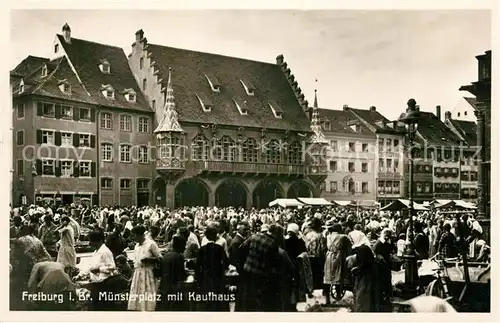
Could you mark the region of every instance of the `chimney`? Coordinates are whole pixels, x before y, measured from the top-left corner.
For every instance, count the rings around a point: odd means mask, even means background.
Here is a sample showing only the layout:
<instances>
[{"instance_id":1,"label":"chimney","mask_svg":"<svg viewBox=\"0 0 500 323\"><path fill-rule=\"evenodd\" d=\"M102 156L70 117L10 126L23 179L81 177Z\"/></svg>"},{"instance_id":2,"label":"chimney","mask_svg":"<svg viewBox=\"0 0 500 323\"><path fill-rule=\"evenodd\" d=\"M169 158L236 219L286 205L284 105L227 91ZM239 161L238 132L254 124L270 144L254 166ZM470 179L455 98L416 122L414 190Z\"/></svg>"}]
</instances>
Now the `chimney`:
<instances>
[{"instance_id":1,"label":"chimney","mask_svg":"<svg viewBox=\"0 0 500 323\"><path fill-rule=\"evenodd\" d=\"M438 105L436 107L436 116L437 116L440 121L441 119L441 107L442 106Z\"/></svg>"},{"instance_id":2,"label":"chimney","mask_svg":"<svg viewBox=\"0 0 500 323\"><path fill-rule=\"evenodd\" d=\"M451 113L450 111L446 111L445 114L445 120L451 120L452 118Z\"/></svg>"},{"instance_id":3,"label":"chimney","mask_svg":"<svg viewBox=\"0 0 500 323\"><path fill-rule=\"evenodd\" d=\"M144 37L144 33L142 29L138 30L135 34L136 38L136 42L140 42Z\"/></svg>"},{"instance_id":4,"label":"chimney","mask_svg":"<svg viewBox=\"0 0 500 323\"><path fill-rule=\"evenodd\" d=\"M280 66L283 64L284 60L284 56L281 54L277 56L276 59L276 63L279 67Z\"/></svg>"},{"instance_id":5,"label":"chimney","mask_svg":"<svg viewBox=\"0 0 500 323\"><path fill-rule=\"evenodd\" d=\"M350 107L346 104L344 104L343 107L343 111L347 111L349 108Z\"/></svg>"},{"instance_id":6,"label":"chimney","mask_svg":"<svg viewBox=\"0 0 500 323\"><path fill-rule=\"evenodd\" d=\"M71 43L71 29L67 22L62 28L62 34L66 43Z\"/></svg>"},{"instance_id":7,"label":"chimney","mask_svg":"<svg viewBox=\"0 0 500 323\"><path fill-rule=\"evenodd\" d=\"M374 106L370 106L369 110L372 111L376 111L376 107Z\"/></svg>"}]
</instances>

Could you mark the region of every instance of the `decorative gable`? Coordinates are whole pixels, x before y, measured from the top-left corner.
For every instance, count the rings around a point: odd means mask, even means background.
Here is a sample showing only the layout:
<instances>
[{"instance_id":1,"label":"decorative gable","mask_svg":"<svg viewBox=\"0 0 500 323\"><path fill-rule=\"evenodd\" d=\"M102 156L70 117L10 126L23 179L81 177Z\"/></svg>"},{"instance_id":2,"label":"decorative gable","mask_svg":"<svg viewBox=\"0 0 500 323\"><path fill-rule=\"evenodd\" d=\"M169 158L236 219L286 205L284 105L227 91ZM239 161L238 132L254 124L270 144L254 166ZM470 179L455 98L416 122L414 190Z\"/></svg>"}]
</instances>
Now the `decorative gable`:
<instances>
[{"instance_id":1,"label":"decorative gable","mask_svg":"<svg viewBox=\"0 0 500 323\"><path fill-rule=\"evenodd\" d=\"M58 81L58 86L61 92L65 94L71 94L71 86L67 80L65 79L63 79Z\"/></svg>"},{"instance_id":2,"label":"decorative gable","mask_svg":"<svg viewBox=\"0 0 500 323\"><path fill-rule=\"evenodd\" d=\"M198 93L196 93L196 95L204 112L211 112L213 105L212 101L208 98L206 94L202 92Z\"/></svg>"},{"instance_id":3,"label":"decorative gable","mask_svg":"<svg viewBox=\"0 0 500 323\"><path fill-rule=\"evenodd\" d=\"M205 74L205 76L213 92L220 92L220 82L214 74L208 73L209 74Z\"/></svg>"},{"instance_id":4,"label":"decorative gable","mask_svg":"<svg viewBox=\"0 0 500 323\"><path fill-rule=\"evenodd\" d=\"M283 111L279 105L276 102L272 101L273 102L269 102L269 106L271 109L275 117L276 118L281 119L283 115Z\"/></svg>"},{"instance_id":5,"label":"decorative gable","mask_svg":"<svg viewBox=\"0 0 500 323\"><path fill-rule=\"evenodd\" d=\"M99 67L100 71L104 74L110 74L110 64L107 60L103 59L99 65Z\"/></svg>"},{"instance_id":6,"label":"decorative gable","mask_svg":"<svg viewBox=\"0 0 500 323\"><path fill-rule=\"evenodd\" d=\"M248 107L245 101L240 98L233 98L233 100L238 110L241 115L247 115L248 113Z\"/></svg>"},{"instance_id":7,"label":"decorative gable","mask_svg":"<svg viewBox=\"0 0 500 323\"><path fill-rule=\"evenodd\" d=\"M102 85L101 88L101 92L105 98L110 99L114 99L115 97L115 92L112 86L108 84L106 85Z\"/></svg>"},{"instance_id":8,"label":"decorative gable","mask_svg":"<svg viewBox=\"0 0 500 323\"><path fill-rule=\"evenodd\" d=\"M245 80L240 79L240 81L244 88L248 96L254 96L255 92L255 88L252 83L248 80L243 81Z\"/></svg>"}]
</instances>

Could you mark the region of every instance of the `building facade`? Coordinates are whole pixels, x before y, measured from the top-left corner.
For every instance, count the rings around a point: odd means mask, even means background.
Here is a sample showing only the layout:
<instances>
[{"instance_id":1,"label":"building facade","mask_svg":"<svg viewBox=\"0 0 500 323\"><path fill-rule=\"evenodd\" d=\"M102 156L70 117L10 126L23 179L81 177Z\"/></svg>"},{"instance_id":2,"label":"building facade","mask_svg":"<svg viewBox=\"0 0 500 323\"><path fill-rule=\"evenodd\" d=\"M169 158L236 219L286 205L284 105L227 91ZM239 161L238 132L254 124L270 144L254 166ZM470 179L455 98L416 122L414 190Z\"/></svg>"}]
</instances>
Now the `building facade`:
<instances>
[{"instance_id":1,"label":"building facade","mask_svg":"<svg viewBox=\"0 0 500 323\"><path fill-rule=\"evenodd\" d=\"M320 109L320 116L323 132L329 144L327 157L328 175L323 185L322 196L329 200L345 200L362 202L364 201L376 201L375 172L375 155L376 145L375 136L370 129L352 114L346 105L343 110Z\"/></svg>"},{"instance_id":2,"label":"building facade","mask_svg":"<svg viewBox=\"0 0 500 323\"><path fill-rule=\"evenodd\" d=\"M280 197L310 197L318 195L320 185L326 175L326 169L310 145L314 134L308 116L309 105L282 55L277 56L276 64L272 64L151 44L145 39L143 30L138 30L128 61L136 80L155 115L154 122L155 133L152 138L158 148L155 156L156 173L152 189L155 204L176 207L186 205L232 206L239 207L266 207L270 201Z\"/></svg>"},{"instance_id":3,"label":"building facade","mask_svg":"<svg viewBox=\"0 0 500 323\"><path fill-rule=\"evenodd\" d=\"M13 156L14 170L12 200L14 205L37 202L48 199L64 204L84 201L105 205L120 204L125 205L148 204L150 198L148 193L155 164L139 157L151 140L152 112L139 89L131 72L123 49L71 37L71 28L66 24L62 29L62 34L56 36L52 44L53 51L50 58L27 57L11 73L11 83L13 91L13 131L14 135Z\"/></svg>"}]
</instances>

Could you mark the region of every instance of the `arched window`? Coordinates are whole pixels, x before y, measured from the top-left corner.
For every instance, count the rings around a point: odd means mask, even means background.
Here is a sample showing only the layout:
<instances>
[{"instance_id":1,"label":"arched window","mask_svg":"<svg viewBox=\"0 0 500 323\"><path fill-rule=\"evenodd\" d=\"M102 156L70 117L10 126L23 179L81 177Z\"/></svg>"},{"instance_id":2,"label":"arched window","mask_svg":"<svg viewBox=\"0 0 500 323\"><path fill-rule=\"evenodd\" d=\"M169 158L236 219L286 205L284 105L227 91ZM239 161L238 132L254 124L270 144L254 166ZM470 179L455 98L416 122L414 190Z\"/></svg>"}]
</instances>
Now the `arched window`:
<instances>
[{"instance_id":1,"label":"arched window","mask_svg":"<svg viewBox=\"0 0 500 323\"><path fill-rule=\"evenodd\" d=\"M301 145L297 140L290 145L288 152L288 163L291 164L300 164L302 160L302 149Z\"/></svg>"},{"instance_id":2,"label":"arched window","mask_svg":"<svg viewBox=\"0 0 500 323\"><path fill-rule=\"evenodd\" d=\"M267 143L266 148L266 162L270 164L280 164L281 162L281 146L277 139L272 139Z\"/></svg>"},{"instance_id":3,"label":"arched window","mask_svg":"<svg viewBox=\"0 0 500 323\"><path fill-rule=\"evenodd\" d=\"M168 133L157 137L158 143L159 148L160 146L159 155L160 159L175 157L181 157L181 141L178 136Z\"/></svg>"},{"instance_id":4,"label":"arched window","mask_svg":"<svg viewBox=\"0 0 500 323\"><path fill-rule=\"evenodd\" d=\"M256 140L253 138L247 138L242 144L242 160L243 162L256 163L258 158L258 149Z\"/></svg>"},{"instance_id":5,"label":"arched window","mask_svg":"<svg viewBox=\"0 0 500 323\"><path fill-rule=\"evenodd\" d=\"M192 160L208 160L209 158L210 146L209 142L206 137L202 134L199 134L193 139L192 144Z\"/></svg>"},{"instance_id":6,"label":"arched window","mask_svg":"<svg viewBox=\"0 0 500 323\"><path fill-rule=\"evenodd\" d=\"M218 140L217 141L217 149L214 150L214 156L216 160L231 161L235 161L237 158L237 148L234 141L231 137L227 136L224 136Z\"/></svg>"}]
</instances>

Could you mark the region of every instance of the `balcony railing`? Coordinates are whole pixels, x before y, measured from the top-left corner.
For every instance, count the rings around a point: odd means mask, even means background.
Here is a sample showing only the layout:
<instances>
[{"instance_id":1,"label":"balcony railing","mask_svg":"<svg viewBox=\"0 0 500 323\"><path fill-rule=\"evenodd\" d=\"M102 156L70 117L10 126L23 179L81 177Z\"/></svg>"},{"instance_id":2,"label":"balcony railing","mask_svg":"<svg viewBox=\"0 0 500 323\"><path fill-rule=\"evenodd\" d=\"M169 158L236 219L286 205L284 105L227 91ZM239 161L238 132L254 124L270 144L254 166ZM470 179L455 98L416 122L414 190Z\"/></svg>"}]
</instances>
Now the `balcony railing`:
<instances>
[{"instance_id":1,"label":"balcony railing","mask_svg":"<svg viewBox=\"0 0 500 323\"><path fill-rule=\"evenodd\" d=\"M245 162L217 161L193 161L194 170L200 172L210 172L250 174L268 174L291 175L299 176L306 175L306 166L302 165L284 164L251 163Z\"/></svg>"},{"instance_id":2,"label":"balcony railing","mask_svg":"<svg viewBox=\"0 0 500 323\"><path fill-rule=\"evenodd\" d=\"M162 171L181 171L185 169L186 165L186 161L178 157L167 157L165 158L157 159L156 162L156 166L157 170Z\"/></svg>"}]
</instances>

